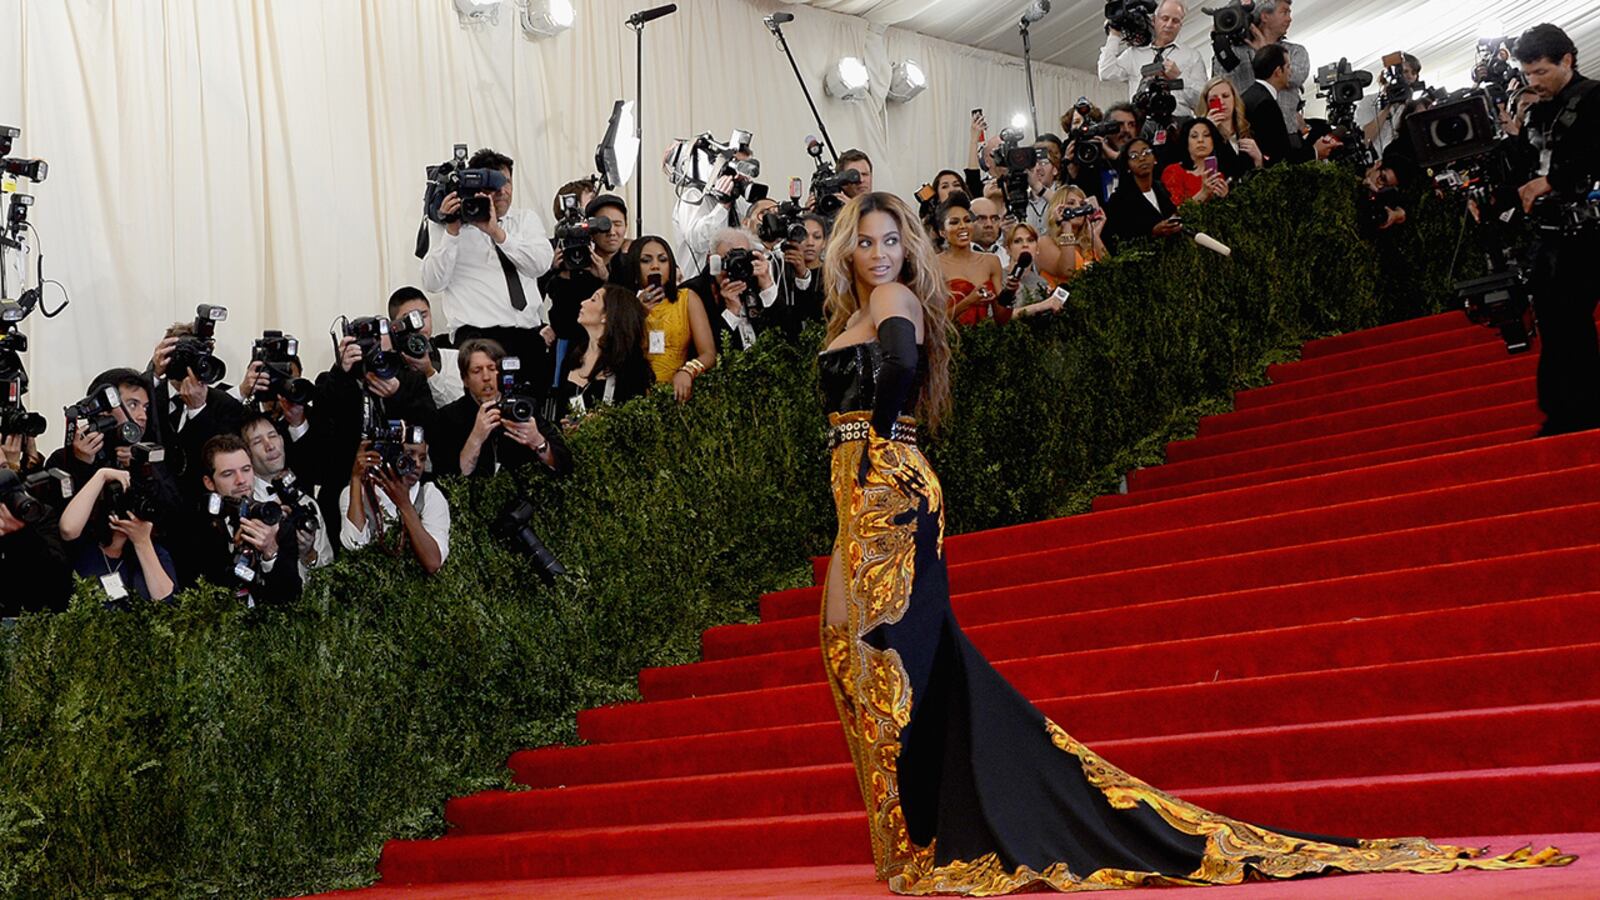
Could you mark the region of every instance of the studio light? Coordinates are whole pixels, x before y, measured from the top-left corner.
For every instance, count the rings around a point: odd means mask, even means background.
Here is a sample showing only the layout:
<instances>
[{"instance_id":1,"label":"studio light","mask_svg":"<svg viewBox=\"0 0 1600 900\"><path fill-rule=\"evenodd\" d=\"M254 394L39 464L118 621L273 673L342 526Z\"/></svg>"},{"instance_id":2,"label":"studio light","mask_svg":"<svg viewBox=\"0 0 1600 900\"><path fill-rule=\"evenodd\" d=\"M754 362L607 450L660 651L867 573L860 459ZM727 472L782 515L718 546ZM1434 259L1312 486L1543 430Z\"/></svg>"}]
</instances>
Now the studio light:
<instances>
[{"instance_id":1,"label":"studio light","mask_svg":"<svg viewBox=\"0 0 1600 900\"><path fill-rule=\"evenodd\" d=\"M575 10L571 0L527 0L521 4L521 24L525 33L532 37L552 37L572 27L575 21Z\"/></svg>"},{"instance_id":2,"label":"studio light","mask_svg":"<svg viewBox=\"0 0 1600 900\"><path fill-rule=\"evenodd\" d=\"M617 100L615 104L602 142L596 149L596 168L601 174L607 190L618 190L632 179L639 157L639 140L634 112L634 101Z\"/></svg>"},{"instance_id":3,"label":"studio light","mask_svg":"<svg viewBox=\"0 0 1600 900\"><path fill-rule=\"evenodd\" d=\"M827 95L839 100L854 101L863 99L868 95L869 74L865 64L858 57L842 57L825 76L824 85Z\"/></svg>"},{"instance_id":4,"label":"studio light","mask_svg":"<svg viewBox=\"0 0 1600 900\"><path fill-rule=\"evenodd\" d=\"M923 91L927 87L925 74L918 63L911 59L907 59L893 63L891 82L887 92L887 98L890 102L903 103L908 102Z\"/></svg>"},{"instance_id":5,"label":"studio light","mask_svg":"<svg viewBox=\"0 0 1600 900\"><path fill-rule=\"evenodd\" d=\"M1028 124L1028 116L1024 113L1019 111L1012 116L1010 124L1012 128L1021 130L1026 128Z\"/></svg>"},{"instance_id":6,"label":"studio light","mask_svg":"<svg viewBox=\"0 0 1600 900\"><path fill-rule=\"evenodd\" d=\"M491 25L497 24L502 0L452 0L462 27L472 27L486 24Z\"/></svg>"}]
</instances>

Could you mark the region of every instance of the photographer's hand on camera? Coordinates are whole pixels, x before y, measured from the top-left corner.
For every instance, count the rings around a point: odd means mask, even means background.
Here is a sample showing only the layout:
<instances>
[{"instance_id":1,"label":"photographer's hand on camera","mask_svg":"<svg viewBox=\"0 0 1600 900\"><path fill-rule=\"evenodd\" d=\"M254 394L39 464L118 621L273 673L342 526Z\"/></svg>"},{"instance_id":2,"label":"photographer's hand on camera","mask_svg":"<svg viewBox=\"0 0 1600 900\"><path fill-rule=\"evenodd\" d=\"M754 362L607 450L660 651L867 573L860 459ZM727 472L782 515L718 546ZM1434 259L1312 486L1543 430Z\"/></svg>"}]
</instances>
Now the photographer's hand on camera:
<instances>
[{"instance_id":1,"label":"photographer's hand on camera","mask_svg":"<svg viewBox=\"0 0 1600 900\"><path fill-rule=\"evenodd\" d=\"M548 443L540 431L535 421L531 420L527 422L514 422L502 421L501 426L510 439L536 452L541 448L547 447Z\"/></svg>"},{"instance_id":2,"label":"photographer's hand on camera","mask_svg":"<svg viewBox=\"0 0 1600 900\"><path fill-rule=\"evenodd\" d=\"M72 453L74 458L83 465L90 465L94 463L105 443L104 435L95 431L79 428L75 433L72 443Z\"/></svg>"},{"instance_id":3,"label":"photographer's hand on camera","mask_svg":"<svg viewBox=\"0 0 1600 900\"><path fill-rule=\"evenodd\" d=\"M375 396L385 399L389 399L397 395L401 387L398 377L380 378L373 373L369 372L364 374L364 379L367 389Z\"/></svg>"},{"instance_id":4,"label":"photographer's hand on camera","mask_svg":"<svg viewBox=\"0 0 1600 900\"><path fill-rule=\"evenodd\" d=\"M234 543L241 547L247 546L257 551L263 564L275 562L279 549L279 524L275 523L270 525L255 519L242 519Z\"/></svg>"},{"instance_id":5,"label":"photographer's hand on camera","mask_svg":"<svg viewBox=\"0 0 1600 900\"><path fill-rule=\"evenodd\" d=\"M351 336L344 336L339 340L337 365L344 373L351 373L356 364L363 360L364 354L356 339Z\"/></svg>"},{"instance_id":6,"label":"photographer's hand on camera","mask_svg":"<svg viewBox=\"0 0 1600 900\"><path fill-rule=\"evenodd\" d=\"M238 386L239 395L241 399L247 402L253 397L256 392L270 387L270 377L267 373L263 362L257 360L251 362Z\"/></svg>"},{"instance_id":7,"label":"photographer's hand on camera","mask_svg":"<svg viewBox=\"0 0 1600 900\"><path fill-rule=\"evenodd\" d=\"M175 348L179 341L179 337L164 337L156 346L152 354L151 363L152 371L156 379L166 378L167 368Z\"/></svg>"}]
</instances>

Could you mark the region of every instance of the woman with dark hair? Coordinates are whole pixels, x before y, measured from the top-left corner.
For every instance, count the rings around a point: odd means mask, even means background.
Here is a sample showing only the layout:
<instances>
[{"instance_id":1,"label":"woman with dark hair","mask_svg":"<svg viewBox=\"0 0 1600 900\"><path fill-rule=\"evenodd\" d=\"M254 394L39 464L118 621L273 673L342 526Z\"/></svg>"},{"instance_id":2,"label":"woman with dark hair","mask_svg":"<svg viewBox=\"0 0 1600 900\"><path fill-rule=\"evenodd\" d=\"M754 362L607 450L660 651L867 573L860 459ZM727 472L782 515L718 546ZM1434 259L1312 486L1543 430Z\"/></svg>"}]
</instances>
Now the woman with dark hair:
<instances>
[{"instance_id":1,"label":"woman with dark hair","mask_svg":"<svg viewBox=\"0 0 1600 900\"><path fill-rule=\"evenodd\" d=\"M969 184L962 174L950 169L946 169L938 172L932 182L918 193L920 217L929 234L936 241L936 249L942 249L938 244L941 230L937 224L936 215L939 207L955 194L969 194L970 189Z\"/></svg>"},{"instance_id":2,"label":"woman with dark hair","mask_svg":"<svg viewBox=\"0 0 1600 900\"><path fill-rule=\"evenodd\" d=\"M612 282L634 292L645 313L645 354L657 382L673 385L675 397L680 402L687 401L692 394L694 380L715 365L717 355L714 334L702 299L690 289L679 285L679 270L669 243L659 236L648 235L635 240L625 253L621 264L612 268Z\"/></svg>"},{"instance_id":3,"label":"woman with dark hair","mask_svg":"<svg viewBox=\"0 0 1600 900\"><path fill-rule=\"evenodd\" d=\"M839 525L821 604L824 667L864 798L877 876L896 893L988 896L1039 888L1069 891L1157 885L1199 885L1339 872L1441 872L1459 868L1504 869L1571 862L1554 849L1483 859L1479 851L1415 838L1353 840L1274 831L1220 815L1168 795L1115 767L1047 718L1003 678L968 640L953 615L943 545L945 508L940 480L918 445L918 417L934 432L950 408L950 323L939 262L912 209L893 195L874 192L847 202L836 220L823 265L829 320L818 372L830 430L831 482Z\"/></svg>"},{"instance_id":4,"label":"woman with dark hair","mask_svg":"<svg viewBox=\"0 0 1600 900\"><path fill-rule=\"evenodd\" d=\"M1170 237L1181 233L1181 224L1176 217L1176 207L1165 188L1155 176L1155 150L1149 141L1139 136L1125 145L1123 157L1124 174L1105 207L1106 223L1101 236L1108 249L1115 252L1123 241L1144 237Z\"/></svg>"},{"instance_id":5,"label":"woman with dark hair","mask_svg":"<svg viewBox=\"0 0 1600 900\"><path fill-rule=\"evenodd\" d=\"M1175 205L1180 205L1191 199L1200 202L1228 196L1229 186L1223 171L1224 160L1219 154L1231 151L1216 124L1208 118L1193 118L1184 123L1178 132L1175 145L1184 156L1183 161L1169 164L1162 173L1161 181Z\"/></svg>"},{"instance_id":6,"label":"woman with dark hair","mask_svg":"<svg viewBox=\"0 0 1600 900\"><path fill-rule=\"evenodd\" d=\"M998 257L990 253L980 253L972 248L972 216L970 203L964 193L956 193L939 205L936 217L942 230L945 248L936 258L950 295L951 318L963 325L972 325L986 318L993 318L1003 323L1011 319L1010 305L1015 296L1017 284L1008 280ZM1004 283L1004 290L998 289Z\"/></svg>"},{"instance_id":7,"label":"woman with dark hair","mask_svg":"<svg viewBox=\"0 0 1600 900\"><path fill-rule=\"evenodd\" d=\"M645 353L646 313L636 296L620 285L607 284L583 301L578 312L577 323L584 330L569 348L562 366L562 376L554 390L555 397L566 400L564 420L578 419L596 406L619 404L644 394L655 381Z\"/></svg>"}]
</instances>

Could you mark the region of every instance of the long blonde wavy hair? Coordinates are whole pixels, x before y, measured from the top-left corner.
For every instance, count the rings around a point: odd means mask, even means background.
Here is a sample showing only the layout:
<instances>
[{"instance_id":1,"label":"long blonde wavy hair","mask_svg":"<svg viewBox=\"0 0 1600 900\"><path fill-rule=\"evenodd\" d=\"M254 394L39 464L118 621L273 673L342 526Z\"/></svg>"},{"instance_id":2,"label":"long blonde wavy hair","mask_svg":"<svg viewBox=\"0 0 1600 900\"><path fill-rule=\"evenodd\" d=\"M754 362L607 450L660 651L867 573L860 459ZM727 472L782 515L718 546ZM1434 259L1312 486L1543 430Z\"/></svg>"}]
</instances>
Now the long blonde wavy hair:
<instances>
[{"instance_id":1,"label":"long blonde wavy hair","mask_svg":"<svg viewBox=\"0 0 1600 900\"><path fill-rule=\"evenodd\" d=\"M857 295L853 263L861 218L872 212L884 212L894 219L899 228L905 258L897 280L908 287L921 303L924 319L923 343L929 370L917 403L917 415L934 431L950 410L950 386L949 367L952 333L948 309L948 290L932 244L917 215L899 196L877 191L848 201L837 215L824 254L822 273L826 295L825 308L828 318L825 346L845 331L853 315L862 308L866 299Z\"/></svg>"}]
</instances>

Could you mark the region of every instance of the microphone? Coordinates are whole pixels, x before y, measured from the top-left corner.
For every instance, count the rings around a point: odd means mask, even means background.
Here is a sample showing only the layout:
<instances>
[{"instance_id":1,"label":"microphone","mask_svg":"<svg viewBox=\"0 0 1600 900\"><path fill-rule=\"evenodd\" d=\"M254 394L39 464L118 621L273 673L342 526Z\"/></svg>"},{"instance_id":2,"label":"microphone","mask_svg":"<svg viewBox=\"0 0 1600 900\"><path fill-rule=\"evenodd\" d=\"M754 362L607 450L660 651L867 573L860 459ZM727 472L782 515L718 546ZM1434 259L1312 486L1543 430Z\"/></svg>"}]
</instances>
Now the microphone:
<instances>
[{"instance_id":1,"label":"microphone","mask_svg":"<svg viewBox=\"0 0 1600 900\"><path fill-rule=\"evenodd\" d=\"M1045 17L1050 12L1051 6L1050 0L1033 0L1021 18L1020 25L1025 28Z\"/></svg>"},{"instance_id":2,"label":"microphone","mask_svg":"<svg viewBox=\"0 0 1600 900\"><path fill-rule=\"evenodd\" d=\"M785 12L776 12L765 18L769 23L776 24L785 24L794 20L794 14Z\"/></svg>"},{"instance_id":3,"label":"microphone","mask_svg":"<svg viewBox=\"0 0 1600 900\"><path fill-rule=\"evenodd\" d=\"M635 13L626 20L626 25L636 27L673 13L677 10L677 4L667 4Z\"/></svg>"},{"instance_id":4,"label":"microphone","mask_svg":"<svg viewBox=\"0 0 1600 900\"><path fill-rule=\"evenodd\" d=\"M1196 231L1186 227L1183 232L1190 236L1198 246L1205 248L1225 257L1231 257L1233 252L1231 248L1205 233Z\"/></svg>"},{"instance_id":5,"label":"microphone","mask_svg":"<svg viewBox=\"0 0 1600 900\"><path fill-rule=\"evenodd\" d=\"M1024 271L1031 267L1033 263L1033 258L1031 253L1024 251L1018 257L1015 261L1010 274L1007 279L1008 281L1016 278L1020 278Z\"/></svg>"}]
</instances>

